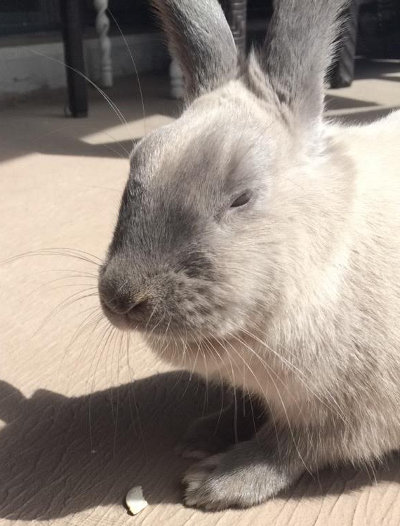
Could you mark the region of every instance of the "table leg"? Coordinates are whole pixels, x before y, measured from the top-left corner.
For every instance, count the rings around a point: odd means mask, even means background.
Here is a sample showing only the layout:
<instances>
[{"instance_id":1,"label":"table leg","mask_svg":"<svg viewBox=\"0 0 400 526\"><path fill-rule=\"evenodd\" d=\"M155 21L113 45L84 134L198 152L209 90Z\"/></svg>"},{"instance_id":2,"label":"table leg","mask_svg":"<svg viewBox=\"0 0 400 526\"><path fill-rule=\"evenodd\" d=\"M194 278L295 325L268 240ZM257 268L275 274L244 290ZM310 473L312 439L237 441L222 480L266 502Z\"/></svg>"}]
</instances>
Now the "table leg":
<instances>
[{"instance_id":1,"label":"table leg","mask_svg":"<svg viewBox=\"0 0 400 526\"><path fill-rule=\"evenodd\" d=\"M83 43L82 32L82 24L80 0L60 0L60 10L62 25L62 32L64 44L64 54L65 60L69 103L68 104L70 113L74 117L86 117L88 113L87 88L86 80L81 75L84 71Z\"/></svg>"}]
</instances>

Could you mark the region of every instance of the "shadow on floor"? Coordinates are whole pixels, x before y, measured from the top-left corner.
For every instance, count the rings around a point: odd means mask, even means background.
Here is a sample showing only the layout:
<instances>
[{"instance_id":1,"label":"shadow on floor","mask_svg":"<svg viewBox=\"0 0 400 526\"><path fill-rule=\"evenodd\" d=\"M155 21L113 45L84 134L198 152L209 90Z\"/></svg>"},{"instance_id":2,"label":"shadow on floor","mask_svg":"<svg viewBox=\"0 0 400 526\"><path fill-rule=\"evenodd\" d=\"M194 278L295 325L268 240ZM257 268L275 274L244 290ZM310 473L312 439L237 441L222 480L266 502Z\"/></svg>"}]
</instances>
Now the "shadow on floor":
<instances>
[{"instance_id":1,"label":"shadow on floor","mask_svg":"<svg viewBox=\"0 0 400 526\"><path fill-rule=\"evenodd\" d=\"M382 107L367 109L364 111L358 111L354 113L341 114L340 116L334 117L334 121L340 123L348 125L365 125L381 119L385 117L394 111L399 110L400 106L394 107L388 107L382 108Z\"/></svg>"},{"instance_id":2,"label":"shadow on floor","mask_svg":"<svg viewBox=\"0 0 400 526\"><path fill-rule=\"evenodd\" d=\"M127 123L129 131L123 133L124 138L120 138L124 123L104 98L91 87L89 91L89 116L78 120L64 116L65 90L58 90L54 93L40 94L33 98L1 108L2 126L0 130L0 163L32 153L38 153L46 155L61 155L117 158L122 157L127 159L132 149L132 138L138 139L147 132L143 120L145 115L150 127L164 123L166 117L176 118L181 111L182 102L171 99L169 95L169 77L152 75L142 77L144 113L137 87L136 79L132 77L120 79L114 87L107 90L107 94ZM84 138L93 134L98 135L97 144L86 143ZM114 131L114 127L120 127L119 133Z\"/></svg>"},{"instance_id":3,"label":"shadow on floor","mask_svg":"<svg viewBox=\"0 0 400 526\"><path fill-rule=\"evenodd\" d=\"M399 76L391 75L387 75L386 77L385 75L385 80L391 81L394 82L400 82L400 74ZM400 65L399 68L400 70Z\"/></svg>"},{"instance_id":4,"label":"shadow on floor","mask_svg":"<svg viewBox=\"0 0 400 526\"><path fill-rule=\"evenodd\" d=\"M354 76L356 80L367 79L375 79L380 78L384 80L399 80L399 77L395 76L395 74L400 72L400 59L374 59L358 58L355 62L355 67ZM392 73L393 77L389 77Z\"/></svg>"},{"instance_id":5,"label":"shadow on floor","mask_svg":"<svg viewBox=\"0 0 400 526\"><path fill-rule=\"evenodd\" d=\"M190 421L204 412L205 389L202 383L189 377L187 372L173 372L153 376L108 390L96 392L89 396L70 398L40 389L28 399L6 382L0 382L0 418L7 423L0 433L0 517L12 520L45 520L70 515L82 510L112 503L121 504L128 489L135 485L142 485L147 500L152 504L164 502L179 503L181 499L179 480L189 462L173 455L173 449ZM319 497L329 493L338 494L355 490L371 483L371 473L345 468L336 472L327 470L313 478L305 475L290 493L282 496L285 500L289 498ZM394 457L386 467L377 470L375 479L400 482L400 457ZM207 410L214 410L220 406L220 392L209 391Z\"/></svg>"},{"instance_id":6,"label":"shadow on floor","mask_svg":"<svg viewBox=\"0 0 400 526\"><path fill-rule=\"evenodd\" d=\"M65 90L43 96L2 109L2 124L0 144L0 162L32 153L40 153L46 155L61 155L127 158L132 148L131 134L127 139L118 140L108 135L114 127L120 124L118 117L99 94L91 87L90 94L89 117L82 119L64 118ZM146 117L153 117L160 125L165 117L176 117L181 113L182 103L169 97L169 77L164 75L144 75L141 79ZM365 124L382 117L394 110L395 106L379 107L373 102L327 92L327 108L333 112L340 110L339 121L349 124ZM145 133L144 125L142 129L143 110L135 76L119 79L114 87L107 90L107 94L117 106L131 127L135 128L136 138ZM356 60L356 80L379 79L389 85L399 81L400 61L384 61ZM90 144L82 139L89 134L99 134L103 139L97 144ZM395 83L391 89L398 89ZM371 90L371 99L375 95ZM357 113L351 112L356 108Z\"/></svg>"}]
</instances>

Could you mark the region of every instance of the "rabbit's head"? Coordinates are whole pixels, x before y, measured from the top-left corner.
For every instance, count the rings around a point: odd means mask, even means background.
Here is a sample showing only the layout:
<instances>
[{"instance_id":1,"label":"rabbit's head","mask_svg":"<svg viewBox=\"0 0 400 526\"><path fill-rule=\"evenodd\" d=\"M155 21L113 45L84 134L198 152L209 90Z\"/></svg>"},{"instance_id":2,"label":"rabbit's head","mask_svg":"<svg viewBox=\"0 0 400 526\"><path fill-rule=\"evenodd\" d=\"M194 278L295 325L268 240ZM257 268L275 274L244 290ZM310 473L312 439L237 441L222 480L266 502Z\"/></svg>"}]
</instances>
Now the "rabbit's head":
<instances>
[{"instance_id":1,"label":"rabbit's head","mask_svg":"<svg viewBox=\"0 0 400 526\"><path fill-rule=\"evenodd\" d=\"M297 208L312 181L307 180L307 165L317 162L325 146L322 127L323 81L340 1L326 0L320 2L285 0L278 1L264 46L258 55L254 51L245 65L240 66L232 34L217 0L154 0L169 38L170 49L178 58L184 72L187 90L186 109L179 119L143 138L132 151L130 174L122 199L117 225L99 280L100 299L105 313L114 324L125 329L136 329L158 337L161 351L161 341L183 342L188 349L192 343L218 341L264 321L281 300L287 282L288 266L295 258L290 252L295 229Z\"/></svg>"}]
</instances>

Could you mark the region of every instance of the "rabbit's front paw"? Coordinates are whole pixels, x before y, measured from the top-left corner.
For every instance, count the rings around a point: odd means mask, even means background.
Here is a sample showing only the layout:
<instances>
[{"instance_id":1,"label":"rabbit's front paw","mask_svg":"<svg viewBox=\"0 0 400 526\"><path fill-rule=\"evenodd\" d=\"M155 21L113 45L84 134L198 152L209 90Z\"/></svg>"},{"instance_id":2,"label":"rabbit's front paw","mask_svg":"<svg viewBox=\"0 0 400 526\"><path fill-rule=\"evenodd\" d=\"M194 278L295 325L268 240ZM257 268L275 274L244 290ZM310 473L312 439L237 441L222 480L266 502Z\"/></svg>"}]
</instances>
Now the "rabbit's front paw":
<instances>
[{"instance_id":1,"label":"rabbit's front paw","mask_svg":"<svg viewBox=\"0 0 400 526\"><path fill-rule=\"evenodd\" d=\"M275 495L281 490L289 485L294 480L280 466L270 462L265 458L255 458L251 456L244 455L244 449L250 442L239 444L226 453L212 456L196 464L189 469L183 480L185 488L184 502L187 506L216 511L232 507L246 508L260 503Z\"/></svg>"},{"instance_id":2,"label":"rabbit's front paw","mask_svg":"<svg viewBox=\"0 0 400 526\"><path fill-rule=\"evenodd\" d=\"M186 506L203 508L203 509L216 511L237 505L233 493L234 481L231 480L232 474L229 476L221 476L217 474L222 455L214 455L196 464L189 469L185 475L183 482L185 489L184 501Z\"/></svg>"}]
</instances>

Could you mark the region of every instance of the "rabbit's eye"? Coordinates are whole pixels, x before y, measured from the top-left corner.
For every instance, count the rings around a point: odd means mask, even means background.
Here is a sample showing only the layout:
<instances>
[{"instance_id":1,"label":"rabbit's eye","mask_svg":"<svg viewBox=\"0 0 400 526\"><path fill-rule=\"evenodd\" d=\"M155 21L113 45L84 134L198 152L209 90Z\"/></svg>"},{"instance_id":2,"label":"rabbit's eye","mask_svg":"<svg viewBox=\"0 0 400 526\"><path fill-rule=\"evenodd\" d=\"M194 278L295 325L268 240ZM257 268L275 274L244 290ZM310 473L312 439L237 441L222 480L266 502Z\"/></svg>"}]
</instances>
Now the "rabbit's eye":
<instances>
[{"instance_id":1,"label":"rabbit's eye","mask_svg":"<svg viewBox=\"0 0 400 526\"><path fill-rule=\"evenodd\" d=\"M235 208L240 207L246 205L249 201L251 197L251 192L249 191L245 191L237 197L235 199L231 204L230 206L231 208Z\"/></svg>"}]
</instances>

